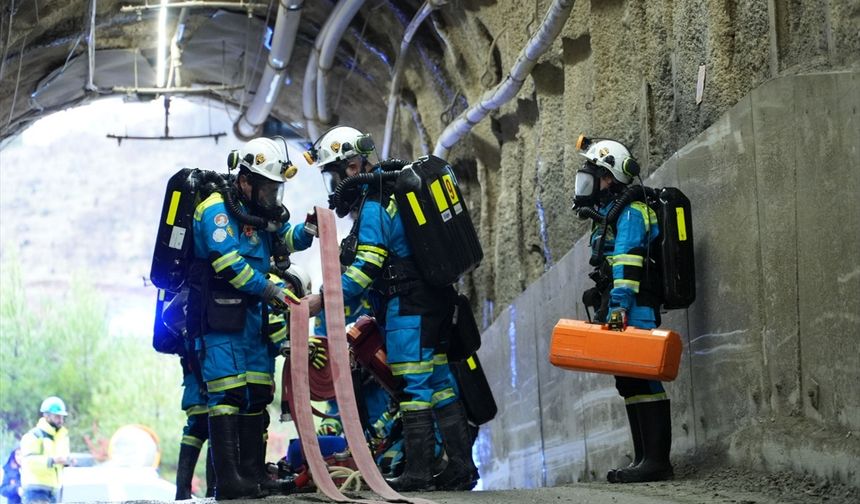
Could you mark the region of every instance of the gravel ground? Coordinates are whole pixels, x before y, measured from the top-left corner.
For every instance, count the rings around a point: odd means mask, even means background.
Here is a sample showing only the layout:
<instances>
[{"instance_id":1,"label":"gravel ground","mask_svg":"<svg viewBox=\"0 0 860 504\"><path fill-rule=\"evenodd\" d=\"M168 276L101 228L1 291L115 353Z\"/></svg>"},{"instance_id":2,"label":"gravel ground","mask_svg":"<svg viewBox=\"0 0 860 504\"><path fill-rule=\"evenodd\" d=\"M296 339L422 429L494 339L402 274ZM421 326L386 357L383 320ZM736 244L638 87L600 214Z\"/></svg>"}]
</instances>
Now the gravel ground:
<instances>
[{"instance_id":1,"label":"gravel ground","mask_svg":"<svg viewBox=\"0 0 860 504\"><path fill-rule=\"evenodd\" d=\"M687 464L676 466L676 478L667 482L618 485L599 482L581 483L549 488L471 492L465 493L443 492L407 495L431 500L439 504L548 504L574 502L580 504L658 504L662 503L741 504L777 504L860 503L860 488L831 483L808 476L790 473L765 473L747 469L728 467L714 461L701 461L697 465ZM330 501L317 492L280 497L268 497L265 501L281 501L321 503ZM348 495L357 499L373 499L374 495L367 492Z\"/></svg>"}]
</instances>

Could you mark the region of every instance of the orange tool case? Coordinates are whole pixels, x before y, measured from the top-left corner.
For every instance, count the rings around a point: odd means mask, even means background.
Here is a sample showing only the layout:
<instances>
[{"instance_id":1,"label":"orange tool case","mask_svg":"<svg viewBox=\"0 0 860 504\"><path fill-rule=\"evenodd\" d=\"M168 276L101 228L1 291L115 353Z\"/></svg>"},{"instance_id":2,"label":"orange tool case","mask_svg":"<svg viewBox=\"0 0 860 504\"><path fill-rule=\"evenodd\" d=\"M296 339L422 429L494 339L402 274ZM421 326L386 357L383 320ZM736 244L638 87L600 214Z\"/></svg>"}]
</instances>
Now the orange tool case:
<instances>
[{"instance_id":1,"label":"orange tool case","mask_svg":"<svg viewBox=\"0 0 860 504\"><path fill-rule=\"evenodd\" d=\"M682 349L680 334L673 331L662 329L643 329L628 327L623 331L609 330L605 325L589 323L577 320L561 319L553 329L549 356L551 364L569 370L592 372L663 381L673 381L677 376Z\"/></svg>"}]
</instances>

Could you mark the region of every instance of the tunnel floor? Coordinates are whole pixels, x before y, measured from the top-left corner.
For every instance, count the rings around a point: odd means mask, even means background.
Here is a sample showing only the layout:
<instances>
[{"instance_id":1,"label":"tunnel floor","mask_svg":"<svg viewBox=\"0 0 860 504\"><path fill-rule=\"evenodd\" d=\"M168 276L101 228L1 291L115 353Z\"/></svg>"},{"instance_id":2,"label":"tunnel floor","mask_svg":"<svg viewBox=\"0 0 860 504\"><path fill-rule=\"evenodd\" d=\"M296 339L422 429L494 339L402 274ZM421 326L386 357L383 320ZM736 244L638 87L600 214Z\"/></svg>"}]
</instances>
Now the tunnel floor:
<instances>
[{"instance_id":1,"label":"tunnel floor","mask_svg":"<svg viewBox=\"0 0 860 504\"><path fill-rule=\"evenodd\" d=\"M676 476L674 480L665 482L618 485L601 482L580 483L548 488L468 492L439 492L407 495L429 499L439 504L549 504L553 503L620 504L698 503L707 504L781 504L860 503L860 489L794 473L767 473L747 469L727 467L718 463L711 462L694 465L676 465ZM319 493L307 493L281 497L269 497L263 500L297 504L331 502ZM347 493L350 498L374 499L375 495L369 492ZM234 502L260 503L260 499ZM204 499L213 504L214 499Z\"/></svg>"}]
</instances>

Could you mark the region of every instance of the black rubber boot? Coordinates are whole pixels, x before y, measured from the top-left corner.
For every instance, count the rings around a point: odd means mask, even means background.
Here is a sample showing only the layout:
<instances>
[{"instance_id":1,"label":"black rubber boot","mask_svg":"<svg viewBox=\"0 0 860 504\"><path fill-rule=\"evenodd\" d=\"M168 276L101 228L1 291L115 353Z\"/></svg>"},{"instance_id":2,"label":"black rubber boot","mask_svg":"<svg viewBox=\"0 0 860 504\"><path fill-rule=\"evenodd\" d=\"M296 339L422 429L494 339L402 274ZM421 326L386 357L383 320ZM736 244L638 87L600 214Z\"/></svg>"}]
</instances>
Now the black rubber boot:
<instances>
[{"instance_id":1,"label":"black rubber boot","mask_svg":"<svg viewBox=\"0 0 860 504\"><path fill-rule=\"evenodd\" d=\"M180 445L179 456L177 464L175 500L185 500L192 498L191 489L194 472L200 452L200 448L184 443Z\"/></svg>"},{"instance_id":2,"label":"black rubber boot","mask_svg":"<svg viewBox=\"0 0 860 504\"><path fill-rule=\"evenodd\" d=\"M436 477L437 487L441 490L464 491L473 489L479 478L478 472L471 455L472 439L465 410L462 402L458 400L434 411L448 459L448 463L444 470Z\"/></svg>"},{"instance_id":3,"label":"black rubber boot","mask_svg":"<svg viewBox=\"0 0 860 504\"><path fill-rule=\"evenodd\" d=\"M216 487L215 496L216 500L225 500L245 498L256 498L262 496L258 485L255 481L240 475L239 470L239 419L237 415L222 415L214 416L210 415L209 420L210 443L216 477Z\"/></svg>"},{"instance_id":4,"label":"black rubber boot","mask_svg":"<svg viewBox=\"0 0 860 504\"><path fill-rule=\"evenodd\" d=\"M654 402L640 403L637 408L638 417L642 439L643 457L641 463L632 468L619 470L614 474L618 483L661 481L673 478L673 470L669 457L671 446L671 427L670 400L663 400Z\"/></svg>"},{"instance_id":5,"label":"black rubber boot","mask_svg":"<svg viewBox=\"0 0 860 504\"><path fill-rule=\"evenodd\" d=\"M240 464L239 471L241 476L256 481L264 494L288 494L295 490L295 485L292 479L273 479L266 469L266 433L268 425L268 415L264 413L257 415L239 415Z\"/></svg>"},{"instance_id":6,"label":"black rubber boot","mask_svg":"<svg viewBox=\"0 0 860 504\"><path fill-rule=\"evenodd\" d=\"M638 465L643 460L643 453L642 438L637 410L638 404L626 405L626 410L634 447L634 459L629 465L623 468L618 468L610 470L607 475L607 481L614 483L618 482L616 476L617 471L622 470L628 470Z\"/></svg>"},{"instance_id":7,"label":"black rubber boot","mask_svg":"<svg viewBox=\"0 0 860 504\"><path fill-rule=\"evenodd\" d=\"M216 479L215 472L212 461L213 458L211 452L211 444L207 448L206 455L207 453L206 462L206 490L205 497L209 498L215 496L216 483Z\"/></svg>"},{"instance_id":8,"label":"black rubber boot","mask_svg":"<svg viewBox=\"0 0 860 504\"><path fill-rule=\"evenodd\" d=\"M435 489L431 468L434 459L435 439L433 412L429 409L413 411L402 411L402 415L404 446L405 466L402 474L398 477L387 479L390 486L397 491L431 491Z\"/></svg>"}]
</instances>

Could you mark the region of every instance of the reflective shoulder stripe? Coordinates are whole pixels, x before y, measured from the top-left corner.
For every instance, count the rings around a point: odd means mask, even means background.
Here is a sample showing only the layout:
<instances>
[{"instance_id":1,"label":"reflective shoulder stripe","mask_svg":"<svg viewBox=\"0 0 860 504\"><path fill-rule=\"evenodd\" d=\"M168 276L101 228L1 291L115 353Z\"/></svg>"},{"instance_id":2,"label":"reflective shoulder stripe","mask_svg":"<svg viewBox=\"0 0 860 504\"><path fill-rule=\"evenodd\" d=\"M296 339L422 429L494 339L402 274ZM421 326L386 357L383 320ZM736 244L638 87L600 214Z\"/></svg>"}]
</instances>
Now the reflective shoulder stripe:
<instances>
[{"instance_id":1,"label":"reflective shoulder stripe","mask_svg":"<svg viewBox=\"0 0 860 504\"><path fill-rule=\"evenodd\" d=\"M649 230L651 225L657 223L657 219L656 214L648 205L643 202L639 201L634 201L630 206L636 210L642 215L643 221L645 224L646 232Z\"/></svg>"},{"instance_id":2,"label":"reflective shoulder stripe","mask_svg":"<svg viewBox=\"0 0 860 504\"><path fill-rule=\"evenodd\" d=\"M202 220L202 215L204 211L215 204L223 202L223 198L220 193L213 193L196 207L194 215L194 219L198 221Z\"/></svg>"},{"instance_id":3,"label":"reflective shoulder stripe","mask_svg":"<svg viewBox=\"0 0 860 504\"><path fill-rule=\"evenodd\" d=\"M394 197L393 195L390 199L388 206L386 207L386 211L391 218L392 218L396 215L398 210Z\"/></svg>"}]
</instances>

